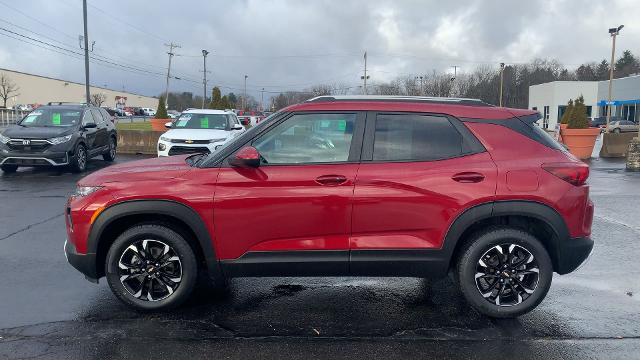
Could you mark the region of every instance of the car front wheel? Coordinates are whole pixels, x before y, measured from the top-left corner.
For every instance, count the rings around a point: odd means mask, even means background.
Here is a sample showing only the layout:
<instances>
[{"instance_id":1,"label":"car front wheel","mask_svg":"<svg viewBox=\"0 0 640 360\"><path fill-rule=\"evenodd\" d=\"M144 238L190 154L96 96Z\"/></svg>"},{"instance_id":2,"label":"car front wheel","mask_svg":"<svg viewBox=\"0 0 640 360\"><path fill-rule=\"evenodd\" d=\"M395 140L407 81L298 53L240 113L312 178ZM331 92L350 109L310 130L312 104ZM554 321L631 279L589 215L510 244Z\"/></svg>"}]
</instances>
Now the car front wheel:
<instances>
[{"instance_id":1,"label":"car front wheel","mask_svg":"<svg viewBox=\"0 0 640 360\"><path fill-rule=\"evenodd\" d=\"M471 238L459 259L457 266L457 273L461 290L470 305L483 314L494 318L506 318L519 316L533 310L545 297L551 284L553 269L550 257L541 242L530 234L517 228L501 227L494 227L477 234Z\"/></svg>"},{"instance_id":2,"label":"car front wheel","mask_svg":"<svg viewBox=\"0 0 640 360\"><path fill-rule=\"evenodd\" d=\"M173 308L180 305L189 297L195 286L198 275L196 258L192 249L181 235L165 226L150 224L145 224L132 227L119 236L112 245L107 255L106 264L106 276L110 287L115 295L126 304L138 310L144 311L163 310Z\"/></svg>"},{"instance_id":3,"label":"car front wheel","mask_svg":"<svg viewBox=\"0 0 640 360\"><path fill-rule=\"evenodd\" d=\"M18 167L17 165L11 164L4 164L0 166L0 168L1 170L6 173L13 173L17 171Z\"/></svg>"},{"instance_id":4,"label":"car front wheel","mask_svg":"<svg viewBox=\"0 0 640 360\"><path fill-rule=\"evenodd\" d=\"M75 173L79 173L85 171L88 158L87 152L85 147L80 143L76 148L75 153L73 157L70 165L71 171Z\"/></svg>"}]
</instances>

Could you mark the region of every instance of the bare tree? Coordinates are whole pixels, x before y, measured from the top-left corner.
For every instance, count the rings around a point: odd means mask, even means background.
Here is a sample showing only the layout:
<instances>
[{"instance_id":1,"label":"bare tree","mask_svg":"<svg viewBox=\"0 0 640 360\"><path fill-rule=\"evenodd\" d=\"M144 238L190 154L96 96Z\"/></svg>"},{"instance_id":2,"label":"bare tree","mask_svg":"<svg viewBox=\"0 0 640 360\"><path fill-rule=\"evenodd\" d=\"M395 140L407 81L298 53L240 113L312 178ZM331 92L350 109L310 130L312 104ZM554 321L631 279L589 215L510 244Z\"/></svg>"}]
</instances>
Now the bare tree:
<instances>
[{"instance_id":1,"label":"bare tree","mask_svg":"<svg viewBox=\"0 0 640 360\"><path fill-rule=\"evenodd\" d=\"M3 72L0 76L0 96L4 103L3 107L6 108L7 102L10 97L14 95L18 95L17 92L20 88Z\"/></svg>"},{"instance_id":2,"label":"bare tree","mask_svg":"<svg viewBox=\"0 0 640 360\"><path fill-rule=\"evenodd\" d=\"M102 106L106 101L107 97L106 94L102 93L95 93L91 95L91 97L90 101L91 105L98 107Z\"/></svg>"}]
</instances>

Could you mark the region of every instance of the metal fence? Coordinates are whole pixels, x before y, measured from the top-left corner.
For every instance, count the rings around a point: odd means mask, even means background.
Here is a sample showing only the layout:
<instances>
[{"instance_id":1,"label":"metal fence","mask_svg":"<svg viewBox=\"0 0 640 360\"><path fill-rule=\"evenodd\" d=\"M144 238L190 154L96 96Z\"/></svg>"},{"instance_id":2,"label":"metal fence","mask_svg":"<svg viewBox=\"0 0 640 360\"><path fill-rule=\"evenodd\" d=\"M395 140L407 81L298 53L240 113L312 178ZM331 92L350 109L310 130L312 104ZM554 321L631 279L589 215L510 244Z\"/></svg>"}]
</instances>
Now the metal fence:
<instances>
[{"instance_id":1,"label":"metal fence","mask_svg":"<svg viewBox=\"0 0 640 360\"><path fill-rule=\"evenodd\" d=\"M25 115L30 111L24 111L9 109L0 109L0 127L5 127L9 125L14 124L20 120Z\"/></svg>"}]
</instances>

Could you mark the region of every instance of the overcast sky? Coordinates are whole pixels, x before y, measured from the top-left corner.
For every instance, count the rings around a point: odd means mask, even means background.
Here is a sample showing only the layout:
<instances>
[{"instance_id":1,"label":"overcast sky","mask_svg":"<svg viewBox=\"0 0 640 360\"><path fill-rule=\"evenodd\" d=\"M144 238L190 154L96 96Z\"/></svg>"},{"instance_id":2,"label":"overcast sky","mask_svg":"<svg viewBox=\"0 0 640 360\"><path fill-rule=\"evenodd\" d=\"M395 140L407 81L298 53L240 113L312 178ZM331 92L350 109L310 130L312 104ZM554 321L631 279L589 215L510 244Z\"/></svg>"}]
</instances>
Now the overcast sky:
<instances>
[{"instance_id":1,"label":"overcast sky","mask_svg":"<svg viewBox=\"0 0 640 360\"><path fill-rule=\"evenodd\" d=\"M640 5L637 0L595 1L528 0L482 1L409 1L357 0L293 1L212 0L168 1L117 0L107 1L89 0L89 39L96 42L92 56L120 65L91 63L91 84L156 96L164 90L168 56L164 43L173 41L181 46L173 59L172 73L183 80L171 80L170 91L189 91L202 94L202 48L211 51L207 61L210 85L220 85L224 93L231 91L241 94L245 73L249 93L260 99L260 89L265 88L265 98L278 91L299 90L317 83L358 87L362 73L364 51L368 50L368 65L372 82L391 80L399 75L451 70L455 64L464 72L486 62L497 67L499 62L526 62L535 57L556 58L568 67L574 67L582 62L609 58L611 42L606 29L625 23L617 47L640 53ZM82 0L0 0L0 27L79 53L78 35L82 34ZM85 81L83 62L78 55L67 56L0 35L0 67L81 82ZM20 35L9 34L24 41Z\"/></svg>"}]
</instances>

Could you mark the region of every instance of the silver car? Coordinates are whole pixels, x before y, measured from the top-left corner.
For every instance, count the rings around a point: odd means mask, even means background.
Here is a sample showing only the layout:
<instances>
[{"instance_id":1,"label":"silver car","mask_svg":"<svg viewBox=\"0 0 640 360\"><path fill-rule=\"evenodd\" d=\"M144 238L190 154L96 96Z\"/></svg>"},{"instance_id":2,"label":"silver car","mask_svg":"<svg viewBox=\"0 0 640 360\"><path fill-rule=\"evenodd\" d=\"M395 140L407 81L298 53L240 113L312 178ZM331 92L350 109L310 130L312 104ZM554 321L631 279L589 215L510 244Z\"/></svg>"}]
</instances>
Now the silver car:
<instances>
[{"instance_id":1,"label":"silver car","mask_svg":"<svg viewBox=\"0 0 640 360\"><path fill-rule=\"evenodd\" d=\"M638 130L638 125L631 121L621 120L620 121L616 121L610 122L608 129L609 132L619 133L624 132L637 132Z\"/></svg>"}]
</instances>

